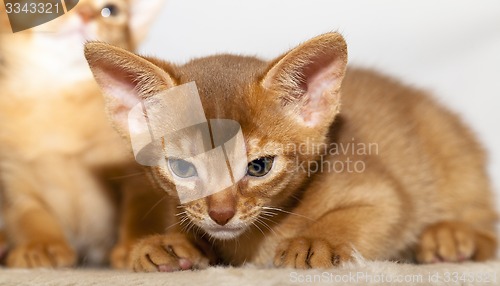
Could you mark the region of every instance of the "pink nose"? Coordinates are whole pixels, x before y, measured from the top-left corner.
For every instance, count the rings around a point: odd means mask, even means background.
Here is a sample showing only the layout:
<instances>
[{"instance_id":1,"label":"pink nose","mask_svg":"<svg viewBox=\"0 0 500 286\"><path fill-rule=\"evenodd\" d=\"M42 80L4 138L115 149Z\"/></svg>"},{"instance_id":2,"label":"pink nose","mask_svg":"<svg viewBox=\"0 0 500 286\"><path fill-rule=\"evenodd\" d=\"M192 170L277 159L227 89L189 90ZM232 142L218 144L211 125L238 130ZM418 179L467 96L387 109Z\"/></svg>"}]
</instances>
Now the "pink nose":
<instances>
[{"instance_id":1,"label":"pink nose","mask_svg":"<svg viewBox=\"0 0 500 286\"><path fill-rule=\"evenodd\" d=\"M224 226L233 216L234 218L235 213L234 209L226 209L224 210L213 210L209 211L209 215L212 219L214 221L218 224L222 226Z\"/></svg>"},{"instance_id":2,"label":"pink nose","mask_svg":"<svg viewBox=\"0 0 500 286\"><path fill-rule=\"evenodd\" d=\"M84 23L86 23L93 19L96 15L96 13L93 9L92 7L86 6L82 6L84 7L79 7L79 9L77 11L81 18Z\"/></svg>"}]
</instances>

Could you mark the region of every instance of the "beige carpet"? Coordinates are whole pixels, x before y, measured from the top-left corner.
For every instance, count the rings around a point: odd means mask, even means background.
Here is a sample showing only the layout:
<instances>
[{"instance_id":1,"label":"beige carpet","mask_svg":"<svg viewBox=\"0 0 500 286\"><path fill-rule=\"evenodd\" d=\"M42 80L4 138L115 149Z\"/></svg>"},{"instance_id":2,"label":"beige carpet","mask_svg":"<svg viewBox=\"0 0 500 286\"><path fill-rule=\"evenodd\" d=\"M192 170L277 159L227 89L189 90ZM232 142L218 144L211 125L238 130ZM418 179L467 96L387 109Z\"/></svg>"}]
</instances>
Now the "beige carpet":
<instances>
[{"instance_id":1,"label":"beige carpet","mask_svg":"<svg viewBox=\"0 0 500 286\"><path fill-rule=\"evenodd\" d=\"M249 266L242 268L224 268L220 267L197 271L188 271L172 273L136 273L97 269L59 270L14 270L0 269L0 285L144 285L256 285L260 286L271 285L296 285L300 284L311 285L434 285L500 285L500 261L480 263L447 264L425 265L397 264L390 262L374 262L360 261L355 264L346 265L342 267L325 270L315 270L299 271L292 269L260 269Z\"/></svg>"}]
</instances>

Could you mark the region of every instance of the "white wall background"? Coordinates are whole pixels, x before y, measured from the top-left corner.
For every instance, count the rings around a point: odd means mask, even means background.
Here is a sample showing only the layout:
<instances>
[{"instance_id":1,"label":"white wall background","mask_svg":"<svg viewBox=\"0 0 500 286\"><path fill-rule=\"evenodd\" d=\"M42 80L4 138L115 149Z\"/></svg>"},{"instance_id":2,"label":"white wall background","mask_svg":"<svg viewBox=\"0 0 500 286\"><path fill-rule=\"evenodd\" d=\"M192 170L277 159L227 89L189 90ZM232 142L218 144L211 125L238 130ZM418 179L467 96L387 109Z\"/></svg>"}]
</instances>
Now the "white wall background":
<instances>
[{"instance_id":1,"label":"white wall background","mask_svg":"<svg viewBox=\"0 0 500 286\"><path fill-rule=\"evenodd\" d=\"M301 42L320 33L337 30L343 34L348 42L351 64L373 67L396 76L407 82L432 91L438 99L462 115L477 132L491 154L490 167L491 174L496 184L497 203L500 207L500 35L500 0L438 0L434 1L366 0L339 1L335 0L260 0L246 1L224 0L168 0L142 50L145 54L154 55L178 63L184 62L192 58L217 53L226 52L272 58Z\"/></svg>"}]
</instances>

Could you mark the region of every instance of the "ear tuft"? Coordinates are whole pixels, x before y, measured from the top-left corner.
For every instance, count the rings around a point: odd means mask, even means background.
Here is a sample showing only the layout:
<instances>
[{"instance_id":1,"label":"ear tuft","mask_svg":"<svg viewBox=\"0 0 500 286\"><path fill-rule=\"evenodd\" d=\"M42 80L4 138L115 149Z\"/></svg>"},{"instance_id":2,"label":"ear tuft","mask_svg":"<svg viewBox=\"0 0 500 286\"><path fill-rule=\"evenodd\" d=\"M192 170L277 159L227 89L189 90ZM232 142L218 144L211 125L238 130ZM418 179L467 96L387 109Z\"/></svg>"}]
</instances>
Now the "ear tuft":
<instances>
[{"instance_id":1,"label":"ear tuft","mask_svg":"<svg viewBox=\"0 0 500 286\"><path fill-rule=\"evenodd\" d=\"M327 33L312 39L293 49L273 62L262 80L262 84L264 88L276 91L284 105L293 105L298 111L298 118L308 126L315 126L323 122L330 124L340 105L340 88L347 64L347 46L342 36L337 33Z\"/></svg>"}]
</instances>

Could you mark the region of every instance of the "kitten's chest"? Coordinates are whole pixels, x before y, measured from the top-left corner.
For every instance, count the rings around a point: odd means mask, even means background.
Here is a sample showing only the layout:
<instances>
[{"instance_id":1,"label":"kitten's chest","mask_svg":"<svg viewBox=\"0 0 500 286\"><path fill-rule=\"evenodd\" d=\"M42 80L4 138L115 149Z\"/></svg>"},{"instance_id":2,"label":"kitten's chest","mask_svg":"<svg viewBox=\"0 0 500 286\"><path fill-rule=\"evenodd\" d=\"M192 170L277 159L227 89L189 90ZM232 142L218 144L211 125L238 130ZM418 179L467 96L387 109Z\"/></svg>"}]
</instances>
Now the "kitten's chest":
<instances>
[{"instance_id":1,"label":"kitten's chest","mask_svg":"<svg viewBox=\"0 0 500 286\"><path fill-rule=\"evenodd\" d=\"M28 160L49 152L69 155L80 154L98 149L115 148L114 143L121 142L119 137L111 127L104 110L104 102L100 91L92 76L83 54L82 42L61 39L44 35L34 34L28 39L21 36L13 37L11 42L2 46L2 50L9 58L9 66L4 78L0 79L2 88L0 92L0 155L14 154ZM98 154L110 153L106 151Z\"/></svg>"},{"instance_id":2,"label":"kitten's chest","mask_svg":"<svg viewBox=\"0 0 500 286\"><path fill-rule=\"evenodd\" d=\"M0 98L0 126L2 130L0 134L0 142L8 142L11 148L16 149L26 157L35 157L39 154L50 152L69 154L75 154L83 152L96 145L104 143L110 140L115 141L118 137L108 122L105 114L103 101L100 93L93 81L86 81L58 87L47 87L43 90L29 89L21 90L7 100ZM39 93L35 97L32 93Z\"/></svg>"},{"instance_id":3,"label":"kitten's chest","mask_svg":"<svg viewBox=\"0 0 500 286\"><path fill-rule=\"evenodd\" d=\"M13 42L3 47L3 51L9 59L8 82L16 86L20 89L36 89L43 91L49 88L58 88L70 85L79 82L92 79L92 75L83 54L83 46L81 42L57 37L52 37L42 34L33 34L28 40L20 36L9 39ZM35 95L37 94L24 94L26 96Z\"/></svg>"}]
</instances>

